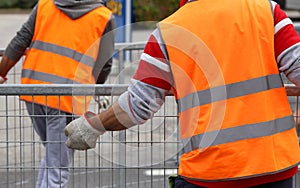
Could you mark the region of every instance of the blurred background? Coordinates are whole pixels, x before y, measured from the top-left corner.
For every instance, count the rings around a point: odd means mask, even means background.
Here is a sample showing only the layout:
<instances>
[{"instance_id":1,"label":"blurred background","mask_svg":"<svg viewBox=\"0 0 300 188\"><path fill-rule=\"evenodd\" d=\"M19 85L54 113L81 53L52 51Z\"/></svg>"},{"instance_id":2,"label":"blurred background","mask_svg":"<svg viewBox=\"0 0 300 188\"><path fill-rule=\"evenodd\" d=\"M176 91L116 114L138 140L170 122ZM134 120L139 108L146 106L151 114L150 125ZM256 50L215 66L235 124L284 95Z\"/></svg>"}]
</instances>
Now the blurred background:
<instances>
[{"instance_id":1,"label":"blurred background","mask_svg":"<svg viewBox=\"0 0 300 188\"><path fill-rule=\"evenodd\" d=\"M160 20L166 17L176 10L179 6L179 0L163 0L165 1L157 0L133 0L132 3L133 12L132 19L133 22L146 21L151 21ZM31 9L36 4L38 0L1 0L0 3L0 9L4 9L7 11L22 11ZM113 1L108 0L106 1L105 1L108 5L112 3L112 2L121 3L123 2L119 0Z\"/></svg>"}]
</instances>

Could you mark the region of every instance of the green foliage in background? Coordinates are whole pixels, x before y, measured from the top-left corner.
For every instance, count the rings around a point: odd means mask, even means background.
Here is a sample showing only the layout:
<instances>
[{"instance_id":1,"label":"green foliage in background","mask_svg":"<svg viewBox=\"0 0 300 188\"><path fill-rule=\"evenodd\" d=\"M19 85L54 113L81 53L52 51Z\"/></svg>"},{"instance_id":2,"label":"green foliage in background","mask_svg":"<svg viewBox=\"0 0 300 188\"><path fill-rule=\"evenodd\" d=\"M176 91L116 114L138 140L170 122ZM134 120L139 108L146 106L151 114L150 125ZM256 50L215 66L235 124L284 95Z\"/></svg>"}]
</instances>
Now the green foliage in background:
<instances>
[{"instance_id":1,"label":"green foliage in background","mask_svg":"<svg viewBox=\"0 0 300 188\"><path fill-rule=\"evenodd\" d=\"M180 0L133 0L133 8L134 22L145 21L159 21L165 18L174 12L179 8L179 4Z\"/></svg>"},{"instance_id":2,"label":"green foliage in background","mask_svg":"<svg viewBox=\"0 0 300 188\"><path fill-rule=\"evenodd\" d=\"M0 3L0 8L9 8L7 9L13 8L28 9L33 8L33 7L37 2L39 0L1 0Z\"/></svg>"}]
</instances>

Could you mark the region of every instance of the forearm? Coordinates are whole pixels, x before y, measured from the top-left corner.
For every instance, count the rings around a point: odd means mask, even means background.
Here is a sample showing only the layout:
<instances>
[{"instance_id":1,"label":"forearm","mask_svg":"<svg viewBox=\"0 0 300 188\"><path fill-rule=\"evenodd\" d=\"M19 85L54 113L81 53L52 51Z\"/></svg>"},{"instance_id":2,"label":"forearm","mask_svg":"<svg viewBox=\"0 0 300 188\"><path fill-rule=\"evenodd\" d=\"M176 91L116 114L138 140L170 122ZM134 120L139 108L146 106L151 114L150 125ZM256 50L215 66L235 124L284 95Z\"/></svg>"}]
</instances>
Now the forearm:
<instances>
[{"instance_id":1,"label":"forearm","mask_svg":"<svg viewBox=\"0 0 300 188\"><path fill-rule=\"evenodd\" d=\"M131 120L126 112L122 110L118 103L119 102L115 102L109 109L100 114L89 119L91 123L94 127L95 128L99 130L103 130L104 129L108 131L117 131L126 129L134 125L134 124Z\"/></svg>"},{"instance_id":2,"label":"forearm","mask_svg":"<svg viewBox=\"0 0 300 188\"><path fill-rule=\"evenodd\" d=\"M5 77L6 77L6 76L8 72L16 63L17 62L8 58L8 57L4 55L1 60L0 67L0 76Z\"/></svg>"}]
</instances>

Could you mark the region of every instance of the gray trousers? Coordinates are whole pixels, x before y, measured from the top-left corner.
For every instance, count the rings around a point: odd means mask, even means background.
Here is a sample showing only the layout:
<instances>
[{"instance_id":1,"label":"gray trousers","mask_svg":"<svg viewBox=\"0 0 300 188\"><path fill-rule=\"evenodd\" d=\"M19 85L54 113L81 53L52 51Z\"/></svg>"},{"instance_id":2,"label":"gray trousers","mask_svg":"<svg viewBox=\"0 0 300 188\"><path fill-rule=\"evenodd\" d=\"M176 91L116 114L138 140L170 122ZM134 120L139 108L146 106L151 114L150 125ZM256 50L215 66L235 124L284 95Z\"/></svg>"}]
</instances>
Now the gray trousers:
<instances>
[{"instance_id":1,"label":"gray trousers","mask_svg":"<svg viewBox=\"0 0 300 188\"><path fill-rule=\"evenodd\" d=\"M65 142L67 138L64 134L64 129L67 124L72 120L71 114L67 113L54 109L44 106L32 103L26 102L26 106L29 114L32 120L33 126L36 132L39 136L45 147L44 157L42 158L38 175L36 185L37 188L63 188L67 187L68 180L69 174L69 165L73 158L74 151L66 147Z\"/></svg>"}]
</instances>

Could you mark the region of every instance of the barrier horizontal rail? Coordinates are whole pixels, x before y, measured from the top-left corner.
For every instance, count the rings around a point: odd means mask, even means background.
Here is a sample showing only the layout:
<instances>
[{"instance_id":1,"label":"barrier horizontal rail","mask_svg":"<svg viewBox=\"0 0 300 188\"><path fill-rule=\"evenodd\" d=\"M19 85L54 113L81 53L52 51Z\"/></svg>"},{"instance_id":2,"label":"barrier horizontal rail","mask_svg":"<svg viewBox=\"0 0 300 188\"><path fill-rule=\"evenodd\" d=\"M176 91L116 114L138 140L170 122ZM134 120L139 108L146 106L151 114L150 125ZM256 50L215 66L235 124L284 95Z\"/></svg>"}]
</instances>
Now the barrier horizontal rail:
<instances>
[{"instance_id":1,"label":"barrier horizontal rail","mask_svg":"<svg viewBox=\"0 0 300 188\"><path fill-rule=\"evenodd\" d=\"M125 91L126 91L128 85L124 84L103 84L99 85L87 84L73 84L75 85L69 84L2 84L4 85L0 85L0 95L12 96L13 95L58 95L62 96L77 95L107 95L105 96L112 95L119 95Z\"/></svg>"},{"instance_id":2,"label":"barrier horizontal rail","mask_svg":"<svg viewBox=\"0 0 300 188\"><path fill-rule=\"evenodd\" d=\"M100 95L109 96L111 95L116 96L121 94L127 90L128 84L103 84L99 85L95 84L2 84L0 87L0 95L12 96L15 95L59 95L63 96L76 95ZM291 84L284 84L288 96L300 96L300 88L295 86ZM172 92L170 92L166 95L172 95Z\"/></svg>"}]
</instances>

